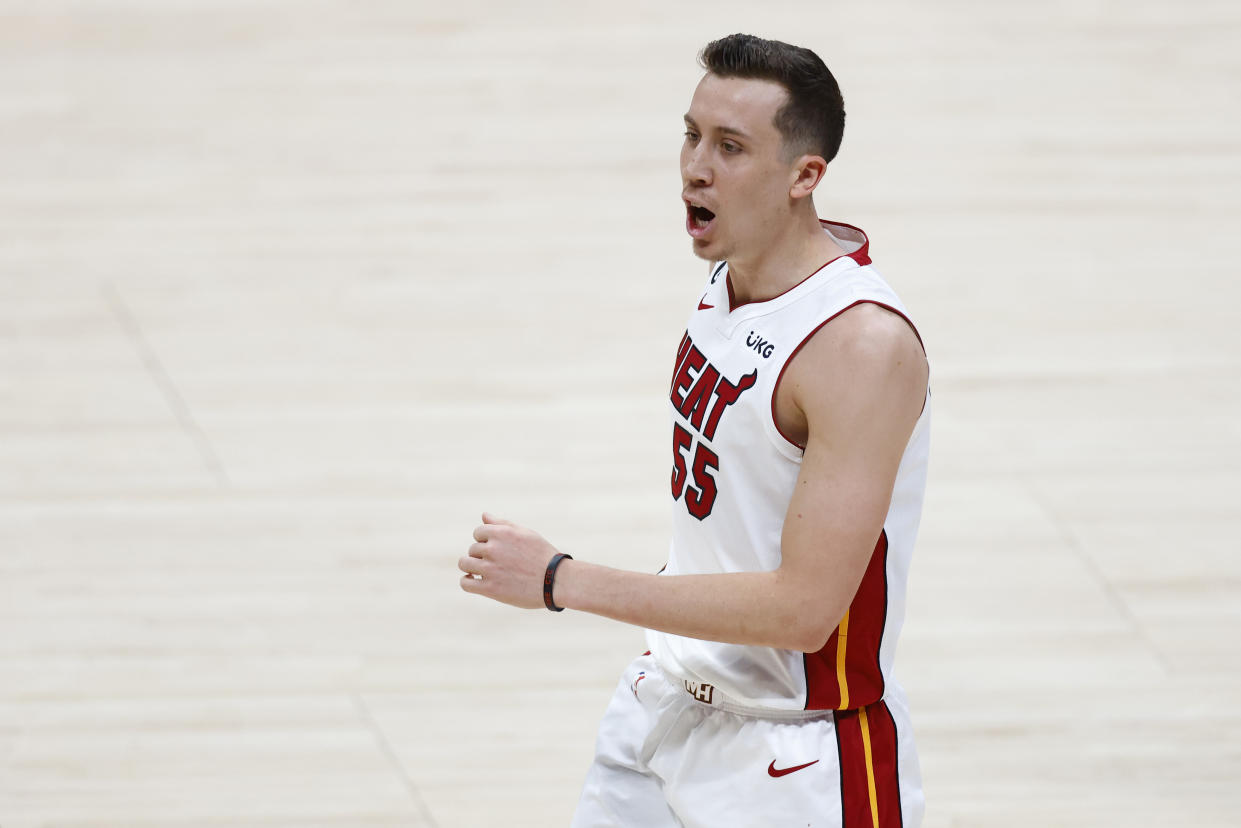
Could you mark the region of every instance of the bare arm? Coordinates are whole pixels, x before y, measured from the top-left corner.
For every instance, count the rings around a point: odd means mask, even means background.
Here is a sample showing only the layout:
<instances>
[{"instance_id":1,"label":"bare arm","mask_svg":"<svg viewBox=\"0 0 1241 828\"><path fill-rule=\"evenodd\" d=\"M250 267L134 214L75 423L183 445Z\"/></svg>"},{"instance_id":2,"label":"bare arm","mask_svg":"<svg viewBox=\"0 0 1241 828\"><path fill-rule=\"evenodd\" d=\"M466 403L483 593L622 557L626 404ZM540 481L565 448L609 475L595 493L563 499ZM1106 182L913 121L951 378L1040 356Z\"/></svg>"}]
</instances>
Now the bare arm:
<instances>
[{"instance_id":1,"label":"bare arm","mask_svg":"<svg viewBox=\"0 0 1241 828\"><path fill-rule=\"evenodd\" d=\"M564 560L556 574L555 601L559 605L670 633L709 640L810 651L820 649L849 606L882 528L900 459L925 397L927 370L920 344L904 320L875 306L864 305L844 313L818 333L794 359L785 375L782 396L790 402L790 418L805 429L806 446L799 478L784 523L781 567L771 572L658 576L610 568L577 560ZM460 560L463 589L522 607L542 607L543 570L556 549L535 532L485 515L467 555Z\"/></svg>"}]
</instances>

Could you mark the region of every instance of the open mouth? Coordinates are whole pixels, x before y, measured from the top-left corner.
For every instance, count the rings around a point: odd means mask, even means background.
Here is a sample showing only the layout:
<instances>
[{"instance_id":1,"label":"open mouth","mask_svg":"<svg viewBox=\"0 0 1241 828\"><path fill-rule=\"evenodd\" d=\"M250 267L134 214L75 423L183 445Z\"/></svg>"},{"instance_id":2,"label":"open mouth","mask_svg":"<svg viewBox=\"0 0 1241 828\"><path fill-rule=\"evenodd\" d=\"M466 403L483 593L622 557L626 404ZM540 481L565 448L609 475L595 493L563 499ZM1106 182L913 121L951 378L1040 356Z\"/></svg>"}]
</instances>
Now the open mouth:
<instances>
[{"instance_id":1,"label":"open mouth","mask_svg":"<svg viewBox=\"0 0 1241 828\"><path fill-rule=\"evenodd\" d=\"M706 231L716 216L713 212L701 206L686 202L687 210L687 229L691 236L697 237Z\"/></svg>"}]
</instances>

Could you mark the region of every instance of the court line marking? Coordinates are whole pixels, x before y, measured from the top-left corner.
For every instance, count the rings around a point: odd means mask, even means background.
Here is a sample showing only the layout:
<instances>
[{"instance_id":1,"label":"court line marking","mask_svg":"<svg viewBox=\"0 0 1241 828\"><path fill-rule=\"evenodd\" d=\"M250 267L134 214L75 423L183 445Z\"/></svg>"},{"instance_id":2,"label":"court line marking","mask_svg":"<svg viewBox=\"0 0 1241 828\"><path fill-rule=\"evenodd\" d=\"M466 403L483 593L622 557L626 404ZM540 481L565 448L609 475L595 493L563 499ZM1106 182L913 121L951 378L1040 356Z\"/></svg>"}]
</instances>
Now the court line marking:
<instances>
[{"instance_id":1,"label":"court line marking","mask_svg":"<svg viewBox=\"0 0 1241 828\"><path fill-rule=\"evenodd\" d=\"M378 744L381 750L399 777L427 826L431 828L439 828L426 803L413 780L396 754L364 699L355 691L351 691L349 695L356 709Z\"/></svg>"},{"instance_id":2,"label":"court line marking","mask_svg":"<svg viewBox=\"0 0 1241 828\"><path fill-rule=\"evenodd\" d=\"M113 315L129 337L146 369L148 374L159 389L181 427L191 438L203 460L219 486L230 487L231 482L225 469L206 434L195 419L189 407L143 332L137 319L112 283L104 280L101 290Z\"/></svg>"},{"instance_id":3,"label":"court line marking","mask_svg":"<svg viewBox=\"0 0 1241 828\"><path fill-rule=\"evenodd\" d=\"M1053 526L1063 542L1079 560L1102 589L1113 607L1128 624L1132 631L1150 652L1166 676L1174 676L1175 672L1166 655L1150 636L1141 620L1129 605L1114 583L1110 580L1073 530L1042 495L1036 483L1022 475L1019 480L1035 504Z\"/></svg>"}]
</instances>

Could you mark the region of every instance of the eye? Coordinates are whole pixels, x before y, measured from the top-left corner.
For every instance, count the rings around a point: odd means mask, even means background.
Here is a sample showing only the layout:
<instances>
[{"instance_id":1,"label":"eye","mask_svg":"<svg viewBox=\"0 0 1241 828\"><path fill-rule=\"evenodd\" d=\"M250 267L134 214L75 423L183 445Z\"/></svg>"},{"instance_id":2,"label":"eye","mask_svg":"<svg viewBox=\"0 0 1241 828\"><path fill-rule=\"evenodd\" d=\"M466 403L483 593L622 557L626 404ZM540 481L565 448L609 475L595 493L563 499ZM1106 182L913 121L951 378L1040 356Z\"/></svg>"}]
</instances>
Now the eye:
<instances>
[{"instance_id":1,"label":"eye","mask_svg":"<svg viewBox=\"0 0 1241 828\"><path fill-rule=\"evenodd\" d=\"M688 142L696 142L699 138L698 134L692 130L688 130L683 134Z\"/></svg>"},{"instance_id":2,"label":"eye","mask_svg":"<svg viewBox=\"0 0 1241 828\"><path fill-rule=\"evenodd\" d=\"M730 141L726 141L721 144L721 147L726 153L733 154L740 152L742 147Z\"/></svg>"}]
</instances>

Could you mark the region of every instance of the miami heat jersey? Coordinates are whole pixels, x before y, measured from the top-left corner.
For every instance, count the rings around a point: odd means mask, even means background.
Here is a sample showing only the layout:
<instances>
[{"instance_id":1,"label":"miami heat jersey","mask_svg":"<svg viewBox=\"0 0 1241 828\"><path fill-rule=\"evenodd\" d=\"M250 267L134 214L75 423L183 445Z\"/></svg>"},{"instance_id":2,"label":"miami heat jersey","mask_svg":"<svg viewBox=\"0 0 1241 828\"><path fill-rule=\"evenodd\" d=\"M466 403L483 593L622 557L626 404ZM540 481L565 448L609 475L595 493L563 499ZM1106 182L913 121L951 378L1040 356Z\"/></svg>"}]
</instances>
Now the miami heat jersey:
<instances>
[{"instance_id":1,"label":"miami heat jersey","mask_svg":"<svg viewBox=\"0 0 1241 828\"><path fill-rule=\"evenodd\" d=\"M774 418L773 394L788 362L818 329L846 310L860 303L875 303L908 318L900 301L871 264L865 233L848 225L823 221L824 228L846 252L785 293L767 301L735 305L725 263L715 266L679 346L671 384L673 533L666 575L776 570L781 562L781 531L800 468L803 448L781 433ZM816 653L720 643L649 631L647 641L658 666L708 702L713 694L740 706L781 710L843 710L863 707L881 699L889 689L896 642L904 617L906 583L923 500L929 451L929 398L904 450L885 523L853 602L822 650Z\"/></svg>"}]
</instances>

